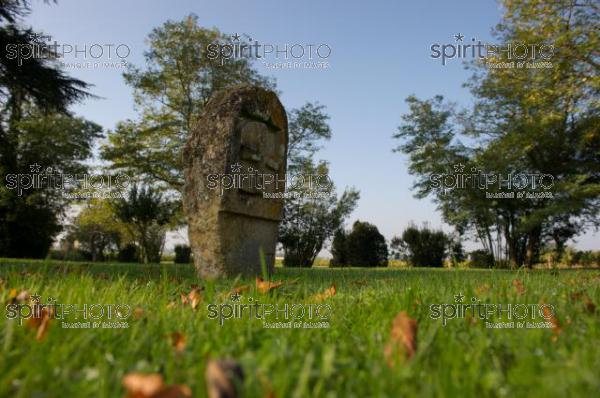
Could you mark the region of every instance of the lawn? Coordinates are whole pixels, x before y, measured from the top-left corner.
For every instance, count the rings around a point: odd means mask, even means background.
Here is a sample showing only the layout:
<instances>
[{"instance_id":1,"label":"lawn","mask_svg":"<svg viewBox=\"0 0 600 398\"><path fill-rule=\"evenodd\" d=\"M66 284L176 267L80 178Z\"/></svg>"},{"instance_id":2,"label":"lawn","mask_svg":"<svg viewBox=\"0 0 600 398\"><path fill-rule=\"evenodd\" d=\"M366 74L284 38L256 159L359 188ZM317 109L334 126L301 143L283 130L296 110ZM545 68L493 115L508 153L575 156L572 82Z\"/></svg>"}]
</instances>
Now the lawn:
<instances>
[{"instance_id":1,"label":"lawn","mask_svg":"<svg viewBox=\"0 0 600 398\"><path fill-rule=\"evenodd\" d=\"M220 280L209 284L196 279L192 266L70 263L44 261L4 260L0 261L0 297L3 304L0 320L0 397L123 397L126 393L121 381L128 372L161 373L166 384L188 386L196 398L206 396L205 370L208 359L234 358L244 371L243 397L391 397L424 396L590 397L600 395L600 307L600 270L535 270L531 271L418 269L276 269L273 279L284 284L266 293L258 292L254 280ZM40 295L42 304L50 297L63 304L123 304L134 310L126 320L128 328L62 328L63 322L75 323L74 315L62 320L52 319L43 333L38 324L30 327L30 321L8 320L8 304L28 304L21 292ZM486 327L486 321L469 316L446 320L432 319L431 304L454 304L464 296L464 304L476 297L481 304L552 304L556 309L551 328L496 329ZM210 319L209 305L248 303L269 304L328 305L328 328L264 328L262 320L249 317L223 320ZM411 357L406 346L392 338L392 321L402 311L417 322L416 351ZM241 297L231 297L233 288L241 286ZM337 294L319 294L327 291L334 282ZM390 357L384 353L389 343L395 348Z\"/></svg>"}]
</instances>

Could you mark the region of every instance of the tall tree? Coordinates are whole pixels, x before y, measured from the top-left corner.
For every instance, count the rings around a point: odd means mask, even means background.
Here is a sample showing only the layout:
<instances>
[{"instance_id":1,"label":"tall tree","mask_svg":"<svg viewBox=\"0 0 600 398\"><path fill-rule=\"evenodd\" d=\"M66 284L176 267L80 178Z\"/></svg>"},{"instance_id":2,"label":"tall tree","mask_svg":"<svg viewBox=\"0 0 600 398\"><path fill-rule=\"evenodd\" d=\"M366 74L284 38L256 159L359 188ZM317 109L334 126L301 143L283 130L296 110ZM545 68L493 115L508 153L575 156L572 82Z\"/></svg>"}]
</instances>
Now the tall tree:
<instances>
[{"instance_id":1,"label":"tall tree","mask_svg":"<svg viewBox=\"0 0 600 398\"><path fill-rule=\"evenodd\" d=\"M174 209L175 203L165 198L161 193L149 186L143 186L133 185L130 190L127 198L116 200L114 203L115 212L119 220L125 223L129 230L129 234L134 237L141 250L142 259L145 263L154 262L160 262L160 258L163 250L165 239L166 229L172 217Z\"/></svg>"},{"instance_id":2,"label":"tall tree","mask_svg":"<svg viewBox=\"0 0 600 398\"><path fill-rule=\"evenodd\" d=\"M302 107L289 112L288 117L289 140L288 147L288 173L292 176L302 176L306 183L286 187L287 191L296 195L285 199L284 216L279 229L279 240L283 246L285 266L311 267L319 252L323 249L324 245L342 225L344 221L355 208L360 194L354 189L346 189L338 199L335 188L329 176L328 162L315 160L314 155L321 147L323 141L331 138L331 130L327 122L329 118L323 105L315 104L309 102ZM321 176L321 179L316 179L312 185L309 181L309 176Z\"/></svg>"},{"instance_id":3,"label":"tall tree","mask_svg":"<svg viewBox=\"0 0 600 398\"><path fill-rule=\"evenodd\" d=\"M152 31L148 37L149 49L145 54L146 64L144 68L131 67L124 75L125 80L133 89L135 102L140 116L136 121L128 120L121 123L108 137L108 141L102 148L102 157L112 163L112 167L138 176L147 182L160 183L166 189L180 191L183 185L182 149L197 117L214 92L236 84L249 83L272 89L276 86L273 81L258 74L249 58L224 58L219 51L209 58L207 49L210 44L231 45L230 37L214 29L206 29L199 26L196 15L191 15L180 21L169 21Z\"/></svg>"},{"instance_id":4,"label":"tall tree","mask_svg":"<svg viewBox=\"0 0 600 398\"><path fill-rule=\"evenodd\" d=\"M79 80L68 77L55 64L53 56L40 41L41 34L32 29L21 26L20 21L30 10L30 2L26 0L9 0L0 2L0 47L6 51L0 59L0 173L6 180L33 173L29 166L36 164L52 168L53 173L80 174L86 169L82 161L90 156L93 139L100 136L101 130L99 126L79 118L73 118L68 112L68 106L91 95L86 91L89 85ZM45 257L54 236L60 229L58 221L65 202L60 193L46 186L19 191L4 185L0 187L0 255L15 257ZM18 57L15 48L37 48L36 56Z\"/></svg>"},{"instance_id":5,"label":"tall tree","mask_svg":"<svg viewBox=\"0 0 600 398\"><path fill-rule=\"evenodd\" d=\"M600 129L598 91L600 84L598 77L599 58L598 9L594 2L563 0L555 2L508 0L503 2L504 9L503 20L496 28L495 35L502 44L525 43L539 47L543 44L555 43L550 68L490 68L489 63L508 61L509 52L500 52L486 64L479 62L472 63L474 73L469 85L476 99L475 107L469 112L457 112L443 102L440 96L428 102L409 97L410 111L395 137L404 141L397 149L410 155L410 171L419 176L416 184L418 196L433 195L446 221L463 230L472 230L488 251L498 259L505 258L513 265L533 265L544 242L551 239L561 248L564 242L589 226L598 226L600 203ZM457 189L442 193L431 188L429 178L434 173L458 173L451 168L460 163L467 171L475 168L483 173L507 176L520 173L554 176L553 198L542 197L520 200L490 200L481 189ZM470 137L473 145L466 147L459 140L461 134Z\"/></svg>"}]
</instances>

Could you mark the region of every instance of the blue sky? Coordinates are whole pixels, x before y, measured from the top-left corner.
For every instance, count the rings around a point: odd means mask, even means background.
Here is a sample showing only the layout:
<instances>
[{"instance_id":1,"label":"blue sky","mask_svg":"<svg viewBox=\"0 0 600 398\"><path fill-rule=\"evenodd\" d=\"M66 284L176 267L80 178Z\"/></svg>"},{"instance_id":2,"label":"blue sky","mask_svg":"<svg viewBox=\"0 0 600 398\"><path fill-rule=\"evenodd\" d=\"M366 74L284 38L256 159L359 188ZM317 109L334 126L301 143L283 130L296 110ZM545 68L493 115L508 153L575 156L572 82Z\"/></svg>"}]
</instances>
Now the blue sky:
<instances>
[{"instance_id":1,"label":"blue sky","mask_svg":"<svg viewBox=\"0 0 600 398\"><path fill-rule=\"evenodd\" d=\"M224 0L215 1L195 0L149 1L145 0L105 1L60 0L56 6L34 1L32 14L24 21L38 30L42 30L60 43L83 44L98 43L125 44L132 50L127 62L142 66L147 34L168 19L179 20L191 13L196 14L203 27L216 27L223 32L245 34L262 43L285 44L327 44L332 50L328 69L296 69L276 70L257 65L259 72L276 78L285 108L299 107L307 101L317 101L327 106L333 137L321 153L321 157L331 162L331 175L338 188L353 186L361 191L359 206L348 222L359 219L374 223L387 238L400 234L409 222L428 222L433 226L444 226L431 201L414 199L410 189L413 179L407 172L407 159L391 150L396 144L391 137L407 109L404 100L410 93L424 99L439 94L466 107L471 103L471 95L462 85L470 75L456 59L445 66L429 57L432 43L452 43L457 33L483 41L491 41L491 29L500 19L499 5L493 0L446 1L325 1L321 0L287 1L262 0L256 2ZM70 74L95 85L91 92L103 98L78 105L73 110L111 130L120 119L135 118L131 89L125 85L119 69L73 69ZM577 247L598 250L600 234L589 233L578 239Z\"/></svg>"}]
</instances>

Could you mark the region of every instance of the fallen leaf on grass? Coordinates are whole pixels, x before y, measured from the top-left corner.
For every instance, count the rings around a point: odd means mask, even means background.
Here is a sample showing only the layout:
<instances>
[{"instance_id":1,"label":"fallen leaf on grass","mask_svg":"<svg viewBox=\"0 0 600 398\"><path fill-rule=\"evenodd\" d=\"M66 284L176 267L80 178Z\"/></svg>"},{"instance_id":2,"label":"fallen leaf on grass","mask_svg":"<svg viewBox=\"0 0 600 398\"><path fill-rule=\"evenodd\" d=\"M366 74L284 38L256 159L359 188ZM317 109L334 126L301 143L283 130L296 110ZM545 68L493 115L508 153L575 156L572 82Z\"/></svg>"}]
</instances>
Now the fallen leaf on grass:
<instances>
[{"instance_id":1,"label":"fallen leaf on grass","mask_svg":"<svg viewBox=\"0 0 600 398\"><path fill-rule=\"evenodd\" d=\"M192 288L192 289L186 296L184 293L180 293L181 300L184 305L188 304L195 310L202 300L201 291L201 289L196 287L197 288Z\"/></svg>"},{"instance_id":2,"label":"fallen leaf on grass","mask_svg":"<svg viewBox=\"0 0 600 398\"><path fill-rule=\"evenodd\" d=\"M556 341L558 337L558 336L562 331L562 329L560 323L556 317L555 317L553 312L547 307L549 306L544 306L542 312L543 310L543 315L546 320L552 324L552 330L553 332L552 341Z\"/></svg>"},{"instance_id":3,"label":"fallen leaf on grass","mask_svg":"<svg viewBox=\"0 0 600 398\"><path fill-rule=\"evenodd\" d=\"M516 279L512 281L512 284L519 295L520 295L524 294L526 290L521 280L517 279Z\"/></svg>"},{"instance_id":4,"label":"fallen leaf on grass","mask_svg":"<svg viewBox=\"0 0 600 398\"><path fill-rule=\"evenodd\" d=\"M168 335L171 341L172 346L175 351L178 352L183 352L185 348L186 344L186 337L183 333L179 332L173 332Z\"/></svg>"},{"instance_id":5,"label":"fallen leaf on grass","mask_svg":"<svg viewBox=\"0 0 600 398\"><path fill-rule=\"evenodd\" d=\"M591 313L594 313L596 309L595 305L587 294L583 291L578 291L571 293L570 297L572 301L579 301L582 297L583 299L584 306L587 311Z\"/></svg>"},{"instance_id":6,"label":"fallen leaf on grass","mask_svg":"<svg viewBox=\"0 0 600 398\"><path fill-rule=\"evenodd\" d=\"M366 280L362 279L360 280L355 280L351 282L353 284L357 286L365 286L369 283Z\"/></svg>"},{"instance_id":7,"label":"fallen leaf on grass","mask_svg":"<svg viewBox=\"0 0 600 398\"><path fill-rule=\"evenodd\" d=\"M314 300L319 302L331 297L333 297L337 292L335 284L336 283L332 283L331 287L327 288L324 292L316 294L314 297Z\"/></svg>"},{"instance_id":8,"label":"fallen leaf on grass","mask_svg":"<svg viewBox=\"0 0 600 398\"><path fill-rule=\"evenodd\" d=\"M571 293L570 297L572 301L580 301L578 300L582 297L583 293L582 291L577 291L572 293Z\"/></svg>"},{"instance_id":9,"label":"fallen leaf on grass","mask_svg":"<svg viewBox=\"0 0 600 398\"><path fill-rule=\"evenodd\" d=\"M404 310L397 315L392 324L391 334L390 339L385 348L384 355L389 366L393 366L396 362L397 352L400 351L409 359L413 357L416 351L417 345L417 332L418 328L417 321L409 317Z\"/></svg>"},{"instance_id":10,"label":"fallen leaf on grass","mask_svg":"<svg viewBox=\"0 0 600 398\"><path fill-rule=\"evenodd\" d=\"M596 307L587 294L586 294L584 298L584 305L587 311L591 313L593 313L596 311Z\"/></svg>"},{"instance_id":11,"label":"fallen leaf on grass","mask_svg":"<svg viewBox=\"0 0 600 398\"><path fill-rule=\"evenodd\" d=\"M19 292L15 289L13 288L9 290L8 297L8 302L12 304L17 303L21 303L29 300L30 296L29 292L26 290Z\"/></svg>"},{"instance_id":12,"label":"fallen leaf on grass","mask_svg":"<svg viewBox=\"0 0 600 398\"><path fill-rule=\"evenodd\" d=\"M136 307L133 312L134 318L134 319L138 320L142 318L143 317L145 313L144 309L140 307Z\"/></svg>"},{"instance_id":13,"label":"fallen leaf on grass","mask_svg":"<svg viewBox=\"0 0 600 398\"><path fill-rule=\"evenodd\" d=\"M488 292L490 288L490 286L488 283L484 283L476 288L475 291L478 296L480 295Z\"/></svg>"},{"instance_id":14,"label":"fallen leaf on grass","mask_svg":"<svg viewBox=\"0 0 600 398\"><path fill-rule=\"evenodd\" d=\"M243 383L244 375L241 367L235 360L210 360L207 365L205 373L206 384L209 398L235 398L240 396L238 388Z\"/></svg>"},{"instance_id":15,"label":"fallen leaf on grass","mask_svg":"<svg viewBox=\"0 0 600 398\"><path fill-rule=\"evenodd\" d=\"M241 285L243 286L238 286L233 288L231 292L233 294L240 294L242 293L250 290L250 285Z\"/></svg>"},{"instance_id":16,"label":"fallen leaf on grass","mask_svg":"<svg viewBox=\"0 0 600 398\"><path fill-rule=\"evenodd\" d=\"M127 391L126 398L190 398L192 395L190 388L183 385L164 385L163 378L160 374L152 374L134 373L136 372L125 375L122 380L122 383L126 390Z\"/></svg>"},{"instance_id":17,"label":"fallen leaf on grass","mask_svg":"<svg viewBox=\"0 0 600 398\"><path fill-rule=\"evenodd\" d=\"M51 319L52 319L54 314L52 309L44 306L38 305L34 305L32 315L27 324L31 328L37 330L36 335L36 340L40 341L44 339L49 328Z\"/></svg>"},{"instance_id":18,"label":"fallen leaf on grass","mask_svg":"<svg viewBox=\"0 0 600 398\"><path fill-rule=\"evenodd\" d=\"M256 286L257 290L261 293L266 293L270 291L278 288L282 286L284 282L278 282L264 281L261 277L257 277L256 280Z\"/></svg>"}]
</instances>

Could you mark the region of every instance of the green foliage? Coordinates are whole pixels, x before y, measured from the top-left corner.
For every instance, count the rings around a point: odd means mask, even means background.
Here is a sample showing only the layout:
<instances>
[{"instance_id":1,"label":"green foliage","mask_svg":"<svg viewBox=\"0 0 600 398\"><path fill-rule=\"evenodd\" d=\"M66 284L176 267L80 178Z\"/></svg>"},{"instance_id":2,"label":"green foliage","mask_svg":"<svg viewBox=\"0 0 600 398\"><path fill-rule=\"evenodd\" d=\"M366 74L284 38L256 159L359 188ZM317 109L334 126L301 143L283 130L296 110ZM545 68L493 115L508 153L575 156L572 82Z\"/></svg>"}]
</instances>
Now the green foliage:
<instances>
[{"instance_id":1,"label":"green foliage","mask_svg":"<svg viewBox=\"0 0 600 398\"><path fill-rule=\"evenodd\" d=\"M152 262L160 262L162 252L166 233L166 227L173 217L176 206L176 202L165 199L164 195L155 189L149 186L143 186L133 185L130 190L126 199L122 199L114 201L115 212L118 219L126 224L130 233L138 244L141 251L141 257L145 263Z\"/></svg>"},{"instance_id":2,"label":"green foliage","mask_svg":"<svg viewBox=\"0 0 600 398\"><path fill-rule=\"evenodd\" d=\"M483 249L479 249L473 251L469 253L469 259L471 267L482 268L492 268L494 265L494 259L492 255L487 251Z\"/></svg>"},{"instance_id":3,"label":"green foliage","mask_svg":"<svg viewBox=\"0 0 600 398\"><path fill-rule=\"evenodd\" d=\"M297 176L305 183L286 187L286 191L293 196L285 199L284 216L279 228L279 241L283 244L284 256L283 265L290 267L311 267L325 243L343 223L356 206L359 198L359 193L354 189L346 189L339 198L335 193L335 187L329 176L328 162L322 161L315 161L313 157L321 147L321 141L330 139L331 132L327 122L329 118L323 105L309 103L288 113L289 137L287 158L289 163L287 173L292 176Z\"/></svg>"},{"instance_id":4,"label":"green foliage","mask_svg":"<svg viewBox=\"0 0 600 398\"><path fill-rule=\"evenodd\" d=\"M355 221L351 230L348 233L340 229L336 232L332 246L336 248L332 251L333 258L329 266L376 267L385 267L388 263L388 248L384 237L381 235L376 226L367 222Z\"/></svg>"},{"instance_id":5,"label":"green foliage","mask_svg":"<svg viewBox=\"0 0 600 398\"><path fill-rule=\"evenodd\" d=\"M111 162L111 167L138 176L148 183L161 184L166 189L181 191L183 184L182 150L197 117L214 92L241 83L253 84L268 88L274 88L274 82L259 75L253 67L250 59L212 59L205 54L210 43L226 43L229 37L216 30L199 27L197 16L191 15L179 21L168 21L161 26L153 29L148 38L149 49L145 54L145 68L131 67L124 75L125 80L133 89L135 102L140 114L139 120L129 120L119 123L115 131L110 132L107 143L101 149L102 157Z\"/></svg>"},{"instance_id":6,"label":"green foliage","mask_svg":"<svg viewBox=\"0 0 600 398\"><path fill-rule=\"evenodd\" d=\"M347 246L347 233L341 228L334 233L334 235L331 246L331 250L332 258L329 264L330 267L341 267L349 265L347 254L348 251Z\"/></svg>"},{"instance_id":7,"label":"green foliage","mask_svg":"<svg viewBox=\"0 0 600 398\"><path fill-rule=\"evenodd\" d=\"M447 255L449 246L451 242L448 236L442 230L433 230L426 226L418 227L414 225L410 225L404 230L400 239L394 240L403 247L406 252L406 257L412 266L427 267L443 267L444 263L444 259Z\"/></svg>"},{"instance_id":8,"label":"green foliage","mask_svg":"<svg viewBox=\"0 0 600 398\"><path fill-rule=\"evenodd\" d=\"M397 150L409 155L410 162L409 171L417 177L415 184L416 197L432 196L446 221L461 233L470 229L497 262L531 266L537 262L541 248L548 240L553 240L558 251L562 250L566 241L589 226L598 225L600 204L600 128L598 64L598 13L592 2L576 3L563 0L554 2L503 1L504 17L495 32L500 43L554 43L555 49L551 68L492 68L477 62L470 66L475 73L468 85L475 97L475 105L472 110L459 111L440 96L424 101L411 96L407 100L410 109L394 137L402 141ZM454 165L463 165L466 171L476 169L482 173L506 176L521 173L554 176L551 198L496 200L487 198L484 190L476 188L454 189L444 192L433 188L430 179L433 174L457 174ZM507 61L505 51L489 62ZM461 139L466 137L471 146L465 146ZM533 188L526 188L523 193L533 193ZM501 191L496 187L488 190L494 193Z\"/></svg>"},{"instance_id":9,"label":"green foliage","mask_svg":"<svg viewBox=\"0 0 600 398\"><path fill-rule=\"evenodd\" d=\"M77 79L70 78L54 65L52 57L47 51L40 57L30 57L25 59L9 56L10 47L39 45L33 29L23 27L19 23L30 10L30 2L26 0L8 0L0 3L0 47L4 50L0 60L0 174L4 179L17 174L28 174L30 165L36 163L63 173L80 173L85 169L80 162L91 154L92 140L100 135L100 127L90 122L69 116L67 110L70 104L89 96L87 84ZM2 185L0 189L0 255L15 257L45 257L54 237L60 230L59 219L66 202L54 189L37 189L25 191L20 195Z\"/></svg>"},{"instance_id":10,"label":"green foliage","mask_svg":"<svg viewBox=\"0 0 600 398\"><path fill-rule=\"evenodd\" d=\"M186 245L176 245L174 248L175 254L174 263L186 264L191 262L191 250L190 246Z\"/></svg>"},{"instance_id":11,"label":"green foliage","mask_svg":"<svg viewBox=\"0 0 600 398\"><path fill-rule=\"evenodd\" d=\"M11 122L8 131L0 131L0 135L8 140L4 148L0 143L0 169L7 182L18 179L18 174L31 174L32 170L30 166L36 164L43 168L37 172L43 174L48 166L52 169L51 174L61 173L67 175L81 174L88 170L83 161L91 156L93 141L100 136L101 127L83 119L55 113L43 114L34 108L28 107L27 112ZM15 257L44 258L56 234L61 230L59 219L68 202L63 195L66 191L54 188L52 184L47 183L24 190L9 189L7 184L0 187L0 255Z\"/></svg>"},{"instance_id":12,"label":"green foliage","mask_svg":"<svg viewBox=\"0 0 600 398\"><path fill-rule=\"evenodd\" d=\"M302 196L311 194L311 188L305 187L288 188L287 192L297 192L301 196L285 198L284 218L280 224L279 231L279 241L283 244L284 256L284 266L310 267L321 250L324 244L343 223L344 219L351 213L356 206L359 196L358 192L352 189L344 191L340 198L335 195L333 183L323 196ZM316 167L307 161L304 165L302 170L304 176L329 174L326 162L322 162Z\"/></svg>"},{"instance_id":13,"label":"green foliage","mask_svg":"<svg viewBox=\"0 0 600 398\"><path fill-rule=\"evenodd\" d=\"M139 262L140 258L139 251L137 245L133 243L128 243L118 251L117 259L119 262L130 263Z\"/></svg>"},{"instance_id":14,"label":"green foliage","mask_svg":"<svg viewBox=\"0 0 600 398\"><path fill-rule=\"evenodd\" d=\"M124 244L132 239L128 232L127 226L122 222L118 220L115 210L108 200L92 199L84 204L82 209L69 228L69 232L65 239L67 245L77 241L83 251L87 252L92 261L104 261L121 248Z\"/></svg>"}]
</instances>

